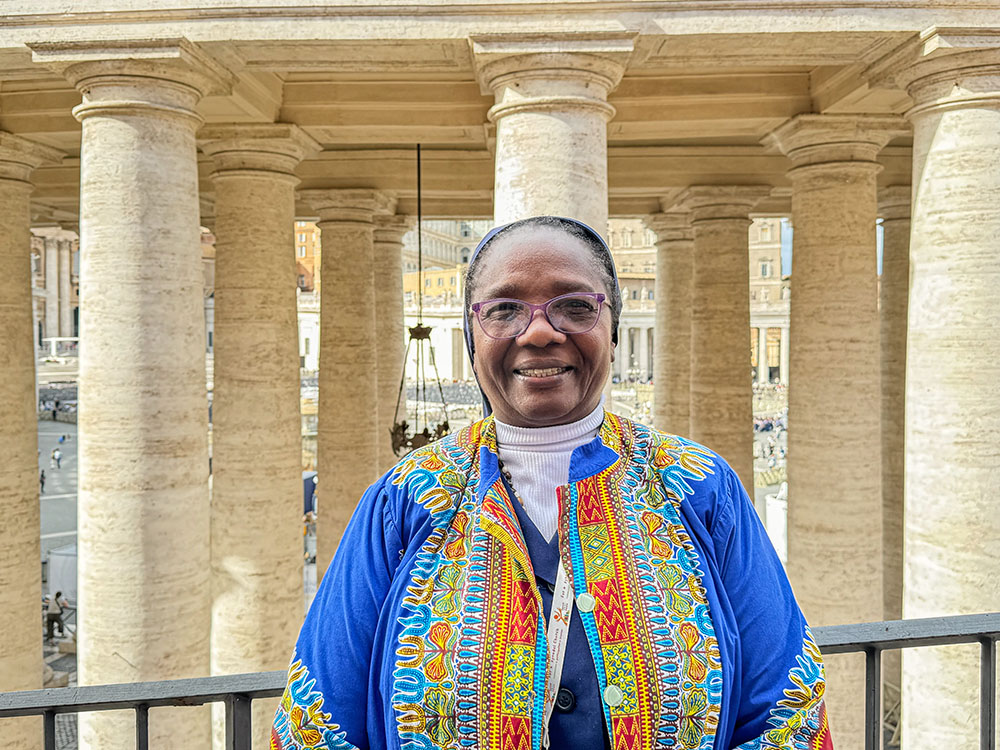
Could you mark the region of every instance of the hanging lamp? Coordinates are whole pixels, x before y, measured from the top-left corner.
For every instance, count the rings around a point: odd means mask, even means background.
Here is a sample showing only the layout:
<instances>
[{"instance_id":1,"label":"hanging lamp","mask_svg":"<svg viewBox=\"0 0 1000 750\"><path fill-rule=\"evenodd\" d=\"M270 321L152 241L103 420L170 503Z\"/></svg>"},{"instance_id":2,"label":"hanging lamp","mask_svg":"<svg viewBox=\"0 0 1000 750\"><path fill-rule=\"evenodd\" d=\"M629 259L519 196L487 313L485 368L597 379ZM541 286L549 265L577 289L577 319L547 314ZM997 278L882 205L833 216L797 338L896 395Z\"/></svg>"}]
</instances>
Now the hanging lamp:
<instances>
[{"instance_id":1,"label":"hanging lamp","mask_svg":"<svg viewBox=\"0 0 1000 750\"><path fill-rule=\"evenodd\" d=\"M417 324L408 329L409 335L403 362L403 367L391 431L392 450L399 457L449 434L448 411L430 337L432 328L423 324L423 313L422 202L421 148L417 143L416 150L417 201L418 307ZM408 405L406 372L411 350L415 355L414 359L415 367L414 377L415 387L411 421L406 418ZM441 402L428 401L428 391L432 396L435 386ZM431 413L440 411L441 418L438 422L431 421ZM428 379L428 359L433 372L433 380Z\"/></svg>"}]
</instances>

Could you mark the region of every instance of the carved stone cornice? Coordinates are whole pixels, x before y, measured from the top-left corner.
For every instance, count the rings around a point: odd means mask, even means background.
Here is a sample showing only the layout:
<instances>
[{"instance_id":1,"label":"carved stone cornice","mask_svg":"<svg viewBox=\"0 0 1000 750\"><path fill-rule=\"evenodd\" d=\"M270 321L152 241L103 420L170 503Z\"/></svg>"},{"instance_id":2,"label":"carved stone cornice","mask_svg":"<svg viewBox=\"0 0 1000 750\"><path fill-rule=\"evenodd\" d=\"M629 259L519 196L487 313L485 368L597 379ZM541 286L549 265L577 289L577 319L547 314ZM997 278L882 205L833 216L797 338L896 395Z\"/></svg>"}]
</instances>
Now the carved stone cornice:
<instances>
[{"instance_id":1,"label":"carved stone cornice","mask_svg":"<svg viewBox=\"0 0 1000 750\"><path fill-rule=\"evenodd\" d=\"M0 180L24 183L28 190L32 187L30 176L34 169L46 163L55 164L60 162L64 155L62 151L21 137L4 131L0 131Z\"/></svg>"},{"instance_id":2,"label":"carved stone cornice","mask_svg":"<svg viewBox=\"0 0 1000 750\"><path fill-rule=\"evenodd\" d=\"M878 215L886 221L890 221L904 219L909 221L911 214L911 185L892 185L878 189Z\"/></svg>"},{"instance_id":3,"label":"carved stone cornice","mask_svg":"<svg viewBox=\"0 0 1000 750\"><path fill-rule=\"evenodd\" d=\"M395 214L396 200L395 196L383 191L368 189L311 189L299 191L299 197L312 206L320 218L318 224L322 230L323 223L360 223L371 224L377 214Z\"/></svg>"},{"instance_id":4,"label":"carved stone cornice","mask_svg":"<svg viewBox=\"0 0 1000 750\"><path fill-rule=\"evenodd\" d=\"M296 125L283 123L213 125L203 128L198 134L202 152L213 159L215 167L212 177L216 179L235 173L259 172L277 174L294 178L294 170L300 161L322 150L322 146Z\"/></svg>"},{"instance_id":5,"label":"carved stone cornice","mask_svg":"<svg viewBox=\"0 0 1000 750\"><path fill-rule=\"evenodd\" d=\"M755 205L770 195L772 188L767 185L696 185L690 187L678 196L673 207L686 209L690 211L692 223L711 220L744 220L750 223L749 215Z\"/></svg>"}]
</instances>

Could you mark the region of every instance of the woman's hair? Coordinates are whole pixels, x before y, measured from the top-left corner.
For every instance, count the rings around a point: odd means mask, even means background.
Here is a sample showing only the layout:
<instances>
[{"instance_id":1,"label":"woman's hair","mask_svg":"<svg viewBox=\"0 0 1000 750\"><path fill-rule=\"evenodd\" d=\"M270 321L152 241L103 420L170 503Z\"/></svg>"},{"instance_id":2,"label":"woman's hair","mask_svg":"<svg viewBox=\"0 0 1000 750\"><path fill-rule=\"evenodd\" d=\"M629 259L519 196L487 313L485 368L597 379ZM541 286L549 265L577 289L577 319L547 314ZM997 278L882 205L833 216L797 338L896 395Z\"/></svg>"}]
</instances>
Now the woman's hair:
<instances>
[{"instance_id":1,"label":"woman's hair","mask_svg":"<svg viewBox=\"0 0 1000 750\"><path fill-rule=\"evenodd\" d=\"M600 274L608 293L608 301L612 316L612 341L617 344L617 335L622 303L620 291L617 283L613 259L608 248L600 237L579 223L555 216L537 216L514 222L504 227L487 240L472 259L466 273L465 288L465 314L470 315L473 294L479 282L479 270L483 256L497 239L518 231L539 228L550 228L564 233L581 241L590 252L595 270Z\"/></svg>"}]
</instances>

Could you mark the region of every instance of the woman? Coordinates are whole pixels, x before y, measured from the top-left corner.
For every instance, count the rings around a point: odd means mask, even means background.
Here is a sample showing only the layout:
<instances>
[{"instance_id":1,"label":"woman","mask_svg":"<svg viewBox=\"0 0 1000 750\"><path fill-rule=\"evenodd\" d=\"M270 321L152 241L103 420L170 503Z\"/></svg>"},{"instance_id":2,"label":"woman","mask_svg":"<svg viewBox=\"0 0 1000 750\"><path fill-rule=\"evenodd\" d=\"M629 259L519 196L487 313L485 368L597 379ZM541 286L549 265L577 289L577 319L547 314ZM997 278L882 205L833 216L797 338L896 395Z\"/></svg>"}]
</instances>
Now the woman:
<instances>
[{"instance_id":1,"label":"woman","mask_svg":"<svg viewBox=\"0 0 1000 750\"><path fill-rule=\"evenodd\" d=\"M404 458L363 496L303 626L272 732L272 748L625 748L832 748L826 721L821 657L794 600L783 570L739 481L726 462L706 448L603 412L602 391L613 361L621 299L610 253L599 234L576 221L539 216L496 229L485 237L470 262L466 287L466 329L469 351L490 417Z\"/></svg>"}]
</instances>

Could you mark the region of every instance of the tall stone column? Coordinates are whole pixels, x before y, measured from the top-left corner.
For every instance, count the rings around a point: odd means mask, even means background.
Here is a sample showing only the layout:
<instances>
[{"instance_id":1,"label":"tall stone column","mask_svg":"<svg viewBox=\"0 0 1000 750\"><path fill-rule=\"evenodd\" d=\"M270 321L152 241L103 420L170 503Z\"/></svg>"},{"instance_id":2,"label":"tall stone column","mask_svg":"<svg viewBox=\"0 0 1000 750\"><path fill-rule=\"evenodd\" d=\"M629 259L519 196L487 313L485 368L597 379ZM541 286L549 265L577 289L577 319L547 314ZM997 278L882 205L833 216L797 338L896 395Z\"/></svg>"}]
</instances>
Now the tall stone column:
<instances>
[{"instance_id":1,"label":"tall stone column","mask_svg":"<svg viewBox=\"0 0 1000 750\"><path fill-rule=\"evenodd\" d=\"M760 385L769 383L769 371L767 353L767 337L768 329L765 327L758 327L758 351L757 355L758 363L758 374L757 381Z\"/></svg>"},{"instance_id":2,"label":"tall stone column","mask_svg":"<svg viewBox=\"0 0 1000 750\"><path fill-rule=\"evenodd\" d=\"M788 325L781 328L780 351L779 382L786 387L789 383L790 355L790 329Z\"/></svg>"},{"instance_id":3,"label":"tall stone column","mask_svg":"<svg viewBox=\"0 0 1000 750\"><path fill-rule=\"evenodd\" d=\"M224 91L228 75L198 49L181 40L113 44L67 43L34 46L35 58L60 70L84 95L74 114L82 125L80 202L82 251L86 259L81 276L82 326L79 385L79 490L78 501L79 683L85 685L203 676L209 672L210 574L205 344L195 131L202 122L194 107L203 94ZM210 739L207 709L159 709L150 715L150 745L160 749L204 748ZM79 719L80 748L114 749L132 747L135 732L132 712L82 714Z\"/></svg>"},{"instance_id":4,"label":"tall stone column","mask_svg":"<svg viewBox=\"0 0 1000 750\"><path fill-rule=\"evenodd\" d=\"M628 37L592 39L556 36L537 41L493 36L473 39L473 52L483 93L494 95L496 104L489 110L489 120L496 124L494 218L497 225L535 215L552 214L581 220L602 234L607 234L607 123L616 112L606 97L619 83L634 45Z\"/></svg>"},{"instance_id":5,"label":"tall stone column","mask_svg":"<svg viewBox=\"0 0 1000 750\"><path fill-rule=\"evenodd\" d=\"M60 336L59 323L60 292L59 275L59 241L56 237L46 236L44 240L45 254L45 338L51 338Z\"/></svg>"},{"instance_id":6,"label":"tall stone column","mask_svg":"<svg viewBox=\"0 0 1000 750\"><path fill-rule=\"evenodd\" d=\"M909 273L910 209L910 186L892 186L879 190L879 213L883 219L883 252L879 310L881 351L881 428L882 444L881 467L883 514L883 583L884 619L900 619L902 615L903 579L904 439L905 378ZM882 674L887 687L887 700L899 700L901 655L900 651L888 651L883 656Z\"/></svg>"},{"instance_id":7,"label":"tall stone column","mask_svg":"<svg viewBox=\"0 0 1000 750\"><path fill-rule=\"evenodd\" d=\"M392 450L390 433L395 417L395 411L404 363L405 341L401 255L404 235L414 224L409 217L398 215L376 215L373 235L375 268L374 274L376 350L378 377L378 423L377 434L378 472L387 471L398 460Z\"/></svg>"},{"instance_id":8,"label":"tall stone column","mask_svg":"<svg viewBox=\"0 0 1000 750\"><path fill-rule=\"evenodd\" d=\"M230 674L284 669L301 623L302 582L301 465L301 432L294 235L296 164L320 146L295 126L282 124L212 126L201 131L202 151L212 158L215 191L215 279L212 514L211 519L212 595L211 674ZM266 750L276 700L254 701L254 744ZM224 714L220 706L214 709L214 747L224 748Z\"/></svg>"},{"instance_id":9,"label":"tall stone column","mask_svg":"<svg viewBox=\"0 0 1000 750\"><path fill-rule=\"evenodd\" d=\"M722 455L731 465L750 492L753 487L752 375L750 362L749 283L749 214L755 204L771 192L768 186L694 186L683 193L678 202L691 209L694 243L694 256L691 307L691 376L690 407L691 437Z\"/></svg>"},{"instance_id":10,"label":"tall stone column","mask_svg":"<svg viewBox=\"0 0 1000 750\"><path fill-rule=\"evenodd\" d=\"M654 377L654 424L657 429L684 436L690 434L691 308L694 238L688 215L683 211L655 213L647 219L647 224L656 235L657 260L655 288L655 308L656 332L653 367Z\"/></svg>"},{"instance_id":11,"label":"tall stone column","mask_svg":"<svg viewBox=\"0 0 1000 750\"><path fill-rule=\"evenodd\" d=\"M71 301L72 246L72 240L62 238L59 242L59 337L70 337L74 336L73 325L73 315Z\"/></svg>"},{"instance_id":12,"label":"tall stone column","mask_svg":"<svg viewBox=\"0 0 1000 750\"><path fill-rule=\"evenodd\" d=\"M1000 52L996 30L934 29L900 48L873 71L880 84L905 88L915 104L906 115L913 126L913 177L905 388L904 572L903 617L913 618L1000 610L1000 517L995 496L1000 477L996 446L1000 443L1000 336L1000 307L996 303L1000 281L1000 169ZM978 647L912 650L903 654L903 740L906 750L941 747L978 748Z\"/></svg>"},{"instance_id":13,"label":"tall stone column","mask_svg":"<svg viewBox=\"0 0 1000 750\"><path fill-rule=\"evenodd\" d=\"M302 190L302 198L311 204L320 217L323 283L321 289L317 464L318 478L317 573L321 576L331 560L348 521L364 491L378 476L378 381L374 292L374 218L377 213L394 214L394 200L376 190Z\"/></svg>"},{"instance_id":14,"label":"tall stone column","mask_svg":"<svg viewBox=\"0 0 1000 750\"><path fill-rule=\"evenodd\" d=\"M0 454L4 458L0 477L0 606L0 692L42 688L42 656L39 629L39 603L41 599L39 488L37 461L37 421L35 401L35 358L32 329L31 269L27 256L30 245L30 173L43 162L56 161L60 155L55 150L0 131L0 360L3 364L3 376L0 380ZM36 719L20 719L3 723L3 746L12 750L35 750L41 746L41 723Z\"/></svg>"},{"instance_id":15,"label":"tall stone column","mask_svg":"<svg viewBox=\"0 0 1000 750\"><path fill-rule=\"evenodd\" d=\"M876 156L893 134L904 132L902 119L843 115L801 115L783 124L768 138L792 160L792 211L795 228L794 288L791 303L792 344L790 366L788 454L788 571L799 602L812 625L823 625L880 620L883 613L880 388L876 253ZM828 695L833 725L847 747L863 746L864 663L859 657L841 656L828 659ZM839 467L831 482L830 467Z\"/></svg>"}]
</instances>

